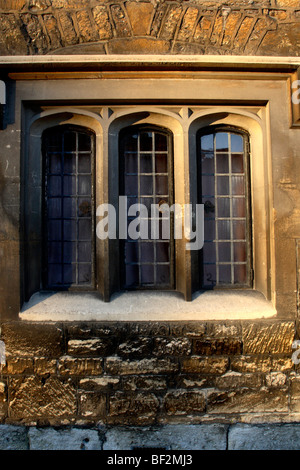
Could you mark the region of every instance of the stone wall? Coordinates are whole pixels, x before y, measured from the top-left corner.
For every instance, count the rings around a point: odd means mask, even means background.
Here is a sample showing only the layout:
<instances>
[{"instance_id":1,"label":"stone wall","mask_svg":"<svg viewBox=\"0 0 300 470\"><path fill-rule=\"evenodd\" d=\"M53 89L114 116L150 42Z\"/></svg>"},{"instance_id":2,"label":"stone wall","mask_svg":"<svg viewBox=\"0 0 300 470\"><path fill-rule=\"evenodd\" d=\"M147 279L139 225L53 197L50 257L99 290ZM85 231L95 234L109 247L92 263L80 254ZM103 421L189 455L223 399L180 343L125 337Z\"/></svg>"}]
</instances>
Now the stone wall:
<instances>
[{"instance_id":1,"label":"stone wall","mask_svg":"<svg viewBox=\"0 0 300 470\"><path fill-rule=\"evenodd\" d=\"M96 426L156 426L181 424L226 423L242 422L247 423L260 422L275 423L297 421L299 410L300 383L296 365L292 359L292 344L295 337L295 322L261 320L257 322L245 321L241 322L105 323L50 323L12 322L3 324L1 338L6 346L6 365L2 368L0 384L0 416L2 424L29 426Z\"/></svg>"},{"instance_id":2,"label":"stone wall","mask_svg":"<svg viewBox=\"0 0 300 470\"><path fill-rule=\"evenodd\" d=\"M261 55L300 56L300 5L298 0L231 0L157 1L144 0L134 1L66 0L0 0L0 55L17 55L57 53L65 54L200 54Z\"/></svg>"}]
</instances>

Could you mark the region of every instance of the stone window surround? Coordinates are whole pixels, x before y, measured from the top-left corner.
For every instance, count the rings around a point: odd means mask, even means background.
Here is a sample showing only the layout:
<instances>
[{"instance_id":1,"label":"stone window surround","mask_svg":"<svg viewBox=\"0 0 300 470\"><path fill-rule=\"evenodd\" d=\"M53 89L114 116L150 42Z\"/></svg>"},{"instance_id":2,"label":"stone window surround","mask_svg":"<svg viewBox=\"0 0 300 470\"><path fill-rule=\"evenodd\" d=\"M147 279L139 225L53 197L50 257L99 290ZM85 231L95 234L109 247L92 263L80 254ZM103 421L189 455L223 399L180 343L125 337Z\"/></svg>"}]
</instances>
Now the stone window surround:
<instances>
[{"instance_id":1,"label":"stone window surround","mask_svg":"<svg viewBox=\"0 0 300 470\"><path fill-rule=\"evenodd\" d=\"M199 108L197 116L193 109L192 116L189 116L190 110L196 106L188 106L188 101L186 106L181 106L180 112L181 118L184 116L190 120L190 137L186 140L186 128L183 128L183 132L181 138L185 142L181 143L186 149L186 145L193 145L193 140L196 132L199 128L218 123L232 125L237 125L250 133L251 145L252 161L257 162L259 159L261 166L255 164L252 170L252 182L261 181L257 185L257 191L262 195L263 207L266 211L267 217L260 217L259 224L256 223L255 211L255 204L253 208L254 214L254 228L259 226L261 231L254 230L254 243L258 250L254 254L255 282L254 288L263 293L267 299L271 300L273 305L275 296L274 287L271 282L271 278L268 274L274 271L274 264L272 267L272 251L273 247L271 216L270 207L272 207L271 188L272 187L270 166L269 127L269 110L268 103L264 106L260 107L254 106L251 111L251 106L238 107L234 106L203 106L201 111ZM122 118L122 113L118 108L118 113L111 109L116 106L109 107L102 107L101 118L97 114L96 119L90 112L87 105L84 110L82 107L62 107L58 102L57 106L48 109L44 108L42 112L32 118L33 112L28 113L25 120L27 129L31 127L29 143L28 140L23 147L23 153L25 148L30 148L31 155L36 155L37 145L38 141L40 146L40 135L38 134L44 126L45 128L49 127L49 119L62 118L62 123L71 122L76 124L84 125L95 130L98 142L103 142L103 156L109 144L106 139L101 140L103 131L100 122L109 121L114 124L110 129L117 129L119 124L121 129L124 125L124 115L133 117L134 105L126 107L130 108L130 112L125 110ZM283 59L263 58L261 62L255 58L240 58L237 62L237 68L244 66L247 60L251 67L256 67L258 63L267 64L271 64L271 68L280 64L289 67L293 64L295 69L295 62L298 66L298 61L294 58ZM162 117L162 121L168 119L174 123L169 129L174 133L171 127L178 126L178 117L171 119L166 112L161 113L161 109L165 107L160 105L158 114L152 107L151 112L148 117L148 123L154 120L156 124L160 124L156 118L160 113ZM99 161L97 158L98 174L103 176L103 179L97 178L99 184L105 187L105 175L107 176L109 170L106 159ZM51 61L51 57L43 58L13 58L15 63L38 63L43 62L47 64ZM213 57L215 66L222 64L234 64L235 58L220 57L217 61ZM138 112L149 112L149 107L136 106L135 112L137 113L135 122L139 122ZM207 64L212 63L212 58L200 58L200 62ZM167 56L166 63L173 63L177 60ZM261 159L255 158L255 155L261 155L262 150L264 155L263 164ZM227 117L222 120L218 113L227 113ZM109 286L103 285L103 291L109 292ZM180 135L175 133L175 140L180 141ZM185 189L179 187L184 197L186 196ZM11 58L4 58L4 63L8 64ZM77 62L79 57L72 57L71 61ZM185 57L183 62L194 62ZM139 62L144 59L140 56L137 60L133 60ZM191 166L189 176L194 174ZM56 56L55 60L59 61L63 59ZM89 57L85 61L95 60ZM100 249L105 251L105 247L101 246ZM255 235L260 233L261 239ZM117 152L111 153L116 157ZM31 197L35 197L34 193L31 193ZM104 62L109 60L109 58L105 58ZM168 111L171 106L166 106ZM268 185L263 184L268 180ZM153 112L157 115L153 118ZM110 134L110 140L114 137ZM257 267L263 268L257 271ZM117 58L113 58L113 63ZM298 76L294 73L294 78ZM255 260L260 262L255 264ZM67 60L64 56L63 61ZM127 58L123 61L128 62ZM69 113L64 115L65 112ZM99 168L101 173L98 172Z\"/></svg>"},{"instance_id":2,"label":"stone window surround","mask_svg":"<svg viewBox=\"0 0 300 470\"><path fill-rule=\"evenodd\" d=\"M41 147L42 134L45 129L63 123L83 126L93 130L96 136L96 190L97 198L96 207L107 199L117 207L118 191L114 191L118 184L118 174L114 169L118 167L118 135L121 129L133 124L154 124L169 129L173 134L174 144L175 202L183 204L195 197L196 181L191 178L196 175L196 159L192 157L196 152L196 137L197 131L210 125L219 124L238 127L248 132L251 140L252 194L261 195L260 200L266 202L265 185L261 182L265 177L264 159L257 157L263 153L263 136L261 119L245 109L237 109L230 107L193 108L192 116L189 115L189 109L186 105L181 108L181 116L177 117L175 112L170 111L170 108L146 106L124 106L109 114L114 108L103 107L101 120L88 109L75 109L71 107L56 107L43 111L38 117L34 117L30 127L29 164L28 175L33 174L41 181L42 175L41 159L34 159ZM268 248L266 219L259 220L259 213L269 211L266 206L258 208L253 200L253 238L255 279L254 288L270 299L270 291L269 281L263 268L268 266L267 258ZM187 300L191 300L192 296L188 268L193 261L190 257L193 253L185 250L183 240L176 240L177 291L181 292ZM109 262L98 263L98 282L103 299L108 300L113 292L118 290L118 273L114 270L109 269ZM108 247L108 241L97 241L97 257L103 259L106 250L110 250L110 256L118 257L118 248L114 242ZM41 200L41 185L30 191L31 184L29 178L27 188L29 200ZM178 178L180 174L190 175L191 179L192 193L186 191L183 178ZM41 229L41 211L36 211L31 223ZM105 177L105 171L110 175Z\"/></svg>"}]
</instances>

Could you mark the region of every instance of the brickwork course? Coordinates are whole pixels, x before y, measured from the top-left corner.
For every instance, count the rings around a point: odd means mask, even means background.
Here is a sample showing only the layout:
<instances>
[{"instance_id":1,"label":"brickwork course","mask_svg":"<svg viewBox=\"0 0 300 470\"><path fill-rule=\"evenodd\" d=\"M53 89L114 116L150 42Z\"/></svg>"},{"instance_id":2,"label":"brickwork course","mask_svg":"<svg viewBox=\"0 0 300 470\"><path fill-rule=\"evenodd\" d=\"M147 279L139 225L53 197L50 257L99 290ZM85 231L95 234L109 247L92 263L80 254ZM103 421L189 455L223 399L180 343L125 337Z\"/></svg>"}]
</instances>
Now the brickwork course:
<instances>
[{"instance_id":1,"label":"brickwork course","mask_svg":"<svg viewBox=\"0 0 300 470\"><path fill-rule=\"evenodd\" d=\"M201 322L183 323L144 322L134 323L102 323L50 324L10 322L2 325L2 339L6 344L7 362L2 369L0 385L0 417L2 423L29 426L91 425L136 426L214 422L233 423L243 417L243 422L251 422L258 418L271 423L296 421L299 411L299 397L300 385L297 365L293 363L291 353L295 330L294 322L271 321L249 322Z\"/></svg>"},{"instance_id":2,"label":"brickwork course","mask_svg":"<svg viewBox=\"0 0 300 470\"><path fill-rule=\"evenodd\" d=\"M211 1L207 0L181 1L137 1L61 0L0 0L0 55L73 54L85 53L94 54L204 54L300 56L300 2L296 0L263 0Z\"/></svg>"}]
</instances>

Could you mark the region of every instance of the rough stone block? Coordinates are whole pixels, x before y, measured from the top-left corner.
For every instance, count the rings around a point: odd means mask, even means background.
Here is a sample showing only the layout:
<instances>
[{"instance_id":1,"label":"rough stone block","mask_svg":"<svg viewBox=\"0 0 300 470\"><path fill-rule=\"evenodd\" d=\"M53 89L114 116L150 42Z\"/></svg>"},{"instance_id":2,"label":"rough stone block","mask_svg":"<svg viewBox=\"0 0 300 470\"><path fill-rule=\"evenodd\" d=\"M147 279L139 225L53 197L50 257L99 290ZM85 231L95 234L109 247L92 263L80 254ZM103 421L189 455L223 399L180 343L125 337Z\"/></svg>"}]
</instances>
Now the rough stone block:
<instances>
[{"instance_id":1,"label":"rough stone block","mask_svg":"<svg viewBox=\"0 0 300 470\"><path fill-rule=\"evenodd\" d=\"M79 382L79 389L90 391L114 390L120 387L120 379L116 377L104 376L102 377L90 377L82 379Z\"/></svg>"},{"instance_id":2,"label":"rough stone block","mask_svg":"<svg viewBox=\"0 0 300 470\"><path fill-rule=\"evenodd\" d=\"M228 390L240 388L260 388L263 384L263 376L258 374L250 374L248 373L244 374L232 371L228 371L227 373L219 377L217 377L215 381L216 387L222 390Z\"/></svg>"},{"instance_id":3,"label":"rough stone block","mask_svg":"<svg viewBox=\"0 0 300 470\"><path fill-rule=\"evenodd\" d=\"M0 450L8 450L19 451L28 450L29 446L28 438L27 434L27 430L24 426L4 425L0 425Z\"/></svg>"},{"instance_id":4,"label":"rough stone block","mask_svg":"<svg viewBox=\"0 0 300 470\"><path fill-rule=\"evenodd\" d=\"M216 391L211 391L208 395L207 411L212 414L225 413L223 414L234 413L249 413L280 412L288 412L288 393L287 389L281 390L271 390L263 387L257 390L244 389L233 391L220 392Z\"/></svg>"},{"instance_id":5,"label":"rough stone block","mask_svg":"<svg viewBox=\"0 0 300 470\"><path fill-rule=\"evenodd\" d=\"M177 390L175 391L168 392L164 398L164 406L166 411L168 415L185 415L204 412L205 410L205 397L204 393L200 391L195 391Z\"/></svg>"},{"instance_id":6,"label":"rough stone block","mask_svg":"<svg viewBox=\"0 0 300 470\"><path fill-rule=\"evenodd\" d=\"M112 352L113 346L113 342L109 339L105 339L92 338L88 339L80 340L73 339L75 340L69 340L67 346L67 350L69 355L78 356L86 356L90 357L95 356L101 356L110 355L113 351Z\"/></svg>"},{"instance_id":7,"label":"rough stone block","mask_svg":"<svg viewBox=\"0 0 300 470\"><path fill-rule=\"evenodd\" d=\"M182 366L181 368L182 372L189 373L214 374L224 374L228 368L229 364L228 358L218 357L209 357L207 358L203 357L193 356L182 360Z\"/></svg>"},{"instance_id":8,"label":"rough stone block","mask_svg":"<svg viewBox=\"0 0 300 470\"><path fill-rule=\"evenodd\" d=\"M30 420L40 418L45 418L60 419L64 417L74 416L76 412L76 393L75 388L71 381L64 381L51 377L45 380L34 377L27 377L25 378L15 378L10 380L9 389L10 398L9 407L10 418L13 420L15 419Z\"/></svg>"},{"instance_id":9,"label":"rough stone block","mask_svg":"<svg viewBox=\"0 0 300 470\"><path fill-rule=\"evenodd\" d=\"M160 36L162 39L169 40L173 38L174 34L182 13L182 7L180 6L175 5L171 5L169 9L166 17L164 20L161 31Z\"/></svg>"},{"instance_id":10,"label":"rough stone block","mask_svg":"<svg viewBox=\"0 0 300 470\"><path fill-rule=\"evenodd\" d=\"M134 448L158 448L175 451L178 450L226 450L226 438L227 426L220 424L203 424L201 425L169 425L158 427L149 427L129 428L119 427L108 430L106 434L106 440L103 446L103 450L131 450Z\"/></svg>"},{"instance_id":11,"label":"rough stone block","mask_svg":"<svg viewBox=\"0 0 300 470\"><path fill-rule=\"evenodd\" d=\"M90 418L104 419L106 416L106 403L107 399L105 393L98 392L92 391L94 392L81 392L79 395L79 404L80 410L79 412L82 416Z\"/></svg>"},{"instance_id":12,"label":"rough stone block","mask_svg":"<svg viewBox=\"0 0 300 470\"><path fill-rule=\"evenodd\" d=\"M194 354L205 355L237 355L241 354L242 350L242 343L240 340L233 338L215 339L211 339L209 338L205 340L195 340L194 351L193 349Z\"/></svg>"},{"instance_id":13,"label":"rough stone block","mask_svg":"<svg viewBox=\"0 0 300 470\"><path fill-rule=\"evenodd\" d=\"M90 376L101 375L103 372L103 360L99 358L75 358L68 356L63 356L58 363L58 371L60 375L65 376Z\"/></svg>"},{"instance_id":14,"label":"rough stone block","mask_svg":"<svg viewBox=\"0 0 300 470\"><path fill-rule=\"evenodd\" d=\"M8 356L17 357L27 356L54 357L59 357L63 352L63 333L61 328L57 326L49 324L27 323L16 322L3 324L1 337L6 346L6 352Z\"/></svg>"},{"instance_id":15,"label":"rough stone block","mask_svg":"<svg viewBox=\"0 0 300 470\"><path fill-rule=\"evenodd\" d=\"M126 8L127 12L131 25L132 30L134 35L138 36L142 36L147 34L150 26L150 22L152 17L153 11L153 6L151 3L141 2L140 3L136 2L126 2Z\"/></svg>"},{"instance_id":16,"label":"rough stone block","mask_svg":"<svg viewBox=\"0 0 300 470\"><path fill-rule=\"evenodd\" d=\"M134 394L127 392L123 392L119 391L110 397L109 406L108 423L117 423L141 425L153 422L159 409L159 400L153 393L141 392Z\"/></svg>"},{"instance_id":17,"label":"rough stone block","mask_svg":"<svg viewBox=\"0 0 300 470\"><path fill-rule=\"evenodd\" d=\"M139 337L135 339L129 339L119 345L116 352L120 356L125 357L142 356L146 356L151 353L152 339L148 337Z\"/></svg>"},{"instance_id":18,"label":"rough stone block","mask_svg":"<svg viewBox=\"0 0 300 470\"><path fill-rule=\"evenodd\" d=\"M273 353L278 354L291 353L292 349L292 344L295 334L295 327L294 322L277 322L269 324L259 323L244 325L243 332L243 350L244 354L260 354Z\"/></svg>"},{"instance_id":19,"label":"rough stone block","mask_svg":"<svg viewBox=\"0 0 300 470\"><path fill-rule=\"evenodd\" d=\"M111 6L111 12L115 27L118 37L126 37L130 36L131 30L124 11L121 6L122 5L115 4Z\"/></svg>"},{"instance_id":20,"label":"rough stone block","mask_svg":"<svg viewBox=\"0 0 300 470\"><path fill-rule=\"evenodd\" d=\"M108 357L106 360L106 371L108 374L119 375L151 374L165 374L177 372L179 368L178 362L173 359L155 359L127 360L123 360L119 358L115 357Z\"/></svg>"},{"instance_id":21,"label":"rough stone block","mask_svg":"<svg viewBox=\"0 0 300 470\"><path fill-rule=\"evenodd\" d=\"M167 356L186 356L190 355L191 351L192 345L191 341L187 338L156 338L154 341L154 345L153 354L164 357Z\"/></svg>"},{"instance_id":22,"label":"rough stone block","mask_svg":"<svg viewBox=\"0 0 300 470\"><path fill-rule=\"evenodd\" d=\"M56 430L52 428L39 428L30 427L28 433L30 446L30 450L44 451L69 450L94 450L98 451L102 449L102 442L99 436L98 430L94 429L66 428L67 429Z\"/></svg>"},{"instance_id":23,"label":"rough stone block","mask_svg":"<svg viewBox=\"0 0 300 470\"><path fill-rule=\"evenodd\" d=\"M231 367L233 371L244 373L254 373L256 372L261 373L265 373L271 371L273 363L271 357L266 357L244 356L236 357L231 358Z\"/></svg>"},{"instance_id":24,"label":"rough stone block","mask_svg":"<svg viewBox=\"0 0 300 470\"><path fill-rule=\"evenodd\" d=\"M296 424L250 425L246 424L237 424L230 427L228 435L228 450L299 450L300 434L300 427Z\"/></svg>"},{"instance_id":25,"label":"rough stone block","mask_svg":"<svg viewBox=\"0 0 300 470\"><path fill-rule=\"evenodd\" d=\"M122 388L129 391L130 390L134 391L143 390L163 390L167 389L167 379L163 377L140 376L130 376L122 380Z\"/></svg>"},{"instance_id":26,"label":"rough stone block","mask_svg":"<svg viewBox=\"0 0 300 470\"><path fill-rule=\"evenodd\" d=\"M112 37L112 28L109 19L108 13L105 6L103 5L97 5L92 11L95 22L98 28L98 32L100 40L109 39Z\"/></svg>"}]
</instances>

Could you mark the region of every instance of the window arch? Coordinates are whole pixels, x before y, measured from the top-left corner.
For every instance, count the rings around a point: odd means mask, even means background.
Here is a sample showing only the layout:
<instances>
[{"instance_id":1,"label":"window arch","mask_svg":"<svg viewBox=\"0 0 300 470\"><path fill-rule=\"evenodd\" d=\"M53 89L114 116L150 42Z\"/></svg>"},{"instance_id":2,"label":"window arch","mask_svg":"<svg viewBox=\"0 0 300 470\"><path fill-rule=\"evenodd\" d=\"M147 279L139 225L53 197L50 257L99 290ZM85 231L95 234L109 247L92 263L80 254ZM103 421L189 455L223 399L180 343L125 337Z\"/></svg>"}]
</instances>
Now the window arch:
<instances>
[{"instance_id":1,"label":"window arch","mask_svg":"<svg viewBox=\"0 0 300 470\"><path fill-rule=\"evenodd\" d=\"M43 287L49 289L91 288L95 286L94 245L94 186L93 182L94 174L94 133L88 129L80 126L68 125L62 125L45 130L42 137L44 164L44 174L43 223L44 229L43 246Z\"/></svg>"},{"instance_id":2,"label":"window arch","mask_svg":"<svg viewBox=\"0 0 300 470\"><path fill-rule=\"evenodd\" d=\"M162 214L153 215L152 208L156 205L167 204L172 207L173 201L173 167L172 140L170 132L163 128L151 124L126 127L119 134L120 195L127 197L127 209L138 203L144 207L147 220L142 221L145 215L141 215L141 223L146 221L147 235L138 240L133 240L128 236L127 240L121 243L121 283L125 288L162 289L174 289L175 284L174 271L174 241L172 236L168 239L164 239L160 233L153 237L152 231L156 225L159 232L161 232ZM127 222L129 227L132 220L128 215ZM168 222L172 224L172 219Z\"/></svg>"},{"instance_id":3,"label":"window arch","mask_svg":"<svg viewBox=\"0 0 300 470\"><path fill-rule=\"evenodd\" d=\"M204 247L199 253L199 283L201 288L226 287L252 287L252 263L251 220L249 150L249 135L241 129L229 126L216 126L204 129L197 133L198 202L204 204Z\"/></svg>"}]
</instances>

